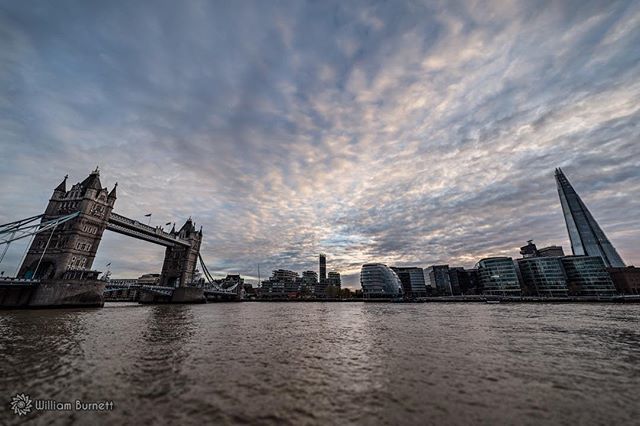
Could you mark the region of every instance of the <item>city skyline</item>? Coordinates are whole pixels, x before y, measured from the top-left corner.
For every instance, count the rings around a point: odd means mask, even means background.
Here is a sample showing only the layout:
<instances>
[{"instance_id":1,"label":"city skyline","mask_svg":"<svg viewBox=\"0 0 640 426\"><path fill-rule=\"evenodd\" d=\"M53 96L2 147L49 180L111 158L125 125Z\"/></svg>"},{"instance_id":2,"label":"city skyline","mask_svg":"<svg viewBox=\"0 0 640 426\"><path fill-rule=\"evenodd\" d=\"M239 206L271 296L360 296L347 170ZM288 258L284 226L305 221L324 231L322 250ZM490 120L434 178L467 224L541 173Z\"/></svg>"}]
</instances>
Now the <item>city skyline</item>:
<instances>
[{"instance_id":1,"label":"city skyline","mask_svg":"<svg viewBox=\"0 0 640 426\"><path fill-rule=\"evenodd\" d=\"M104 184L110 188L117 182L122 214L141 220L150 212L152 226L193 217L204 229L202 253L213 274L238 273L255 278L259 263L263 272L285 267L300 271L317 269L317 253L327 253L329 269L341 272L344 285L357 288L360 265L377 261L392 266L423 266L444 263L469 267L485 256L515 255L524 240L571 249L553 178L554 168L561 167L627 264L640 264L640 218L633 214L640 206L639 141L640 51L640 6L635 2L595 3L577 8L557 4L539 11L523 2L485 8L364 4L351 10L336 3L244 7L233 4L222 10L187 2L181 7L162 5L153 10L129 4L67 7L64 3L33 8L17 3L2 6L0 19L7 34L0 50L7 72L0 74L0 107L3 112L0 167L0 223L43 212L53 188L68 172L71 184L82 180L99 163ZM109 261L116 276L134 276L161 270L162 248L105 233L94 267L101 270ZM0 268L12 273L23 252L12 248Z\"/></svg>"}]
</instances>

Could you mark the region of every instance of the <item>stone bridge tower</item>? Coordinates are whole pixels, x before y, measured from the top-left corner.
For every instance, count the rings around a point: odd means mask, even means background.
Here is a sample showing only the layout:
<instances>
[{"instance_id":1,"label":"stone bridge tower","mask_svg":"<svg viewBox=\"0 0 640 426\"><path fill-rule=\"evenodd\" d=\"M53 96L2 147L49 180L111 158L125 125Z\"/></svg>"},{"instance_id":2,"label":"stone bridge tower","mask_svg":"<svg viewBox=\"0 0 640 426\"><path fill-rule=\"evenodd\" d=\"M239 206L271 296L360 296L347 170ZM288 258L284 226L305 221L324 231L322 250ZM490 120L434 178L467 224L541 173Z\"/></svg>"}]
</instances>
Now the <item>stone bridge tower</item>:
<instances>
[{"instance_id":1,"label":"stone bridge tower","mask_svg":"<svg viewBox=\"0 0 640 426\"><path fill-rule=\"evenodd\" d=\"M107 227L110 215L116 200L116 184L110 192L101 186L98 167L85 180L72 186L70 190L66 189L67 175L55 189L44 213L43 222L79 211L79 216L60 225L54 230L37 234L34 238L17 276L23 278L57 279L62 278L76 278L73 274L77 271L90 270L104 231Z\"/></svg>"},{"instance_id":2,"label":"stone bridge tower","mask_svg":"<svg viewBox=\"0 0 640 426\"><path fill-rule=\"evenodd\" d=\"M190 217L177 233L173 228L170 234L176 236L182 240L191 242L189 247L178 245L166 248L162 271L160 281L161 286L183 287L189 284L193 281L196 267L198 262L200 245L202 240L202 229L197 231L194 223Z\"/></svg>"}]
</instances>

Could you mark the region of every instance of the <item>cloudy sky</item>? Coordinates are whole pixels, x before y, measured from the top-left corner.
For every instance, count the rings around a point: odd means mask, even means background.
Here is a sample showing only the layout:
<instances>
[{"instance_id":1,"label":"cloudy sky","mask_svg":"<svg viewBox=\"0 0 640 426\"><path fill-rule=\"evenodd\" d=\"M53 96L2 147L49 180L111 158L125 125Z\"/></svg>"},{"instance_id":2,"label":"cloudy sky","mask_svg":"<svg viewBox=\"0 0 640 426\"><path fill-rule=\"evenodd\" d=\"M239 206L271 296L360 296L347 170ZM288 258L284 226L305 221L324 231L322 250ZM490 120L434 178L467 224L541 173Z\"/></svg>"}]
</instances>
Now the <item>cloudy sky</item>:
<instances>
[{"instance_id":1,"label":"cloudy sky","mask_svg":"<svg viewBox=\"0 0 640 426\"><path fill-rule=\"evenodd\" d=\"M484 255L518 255L518 247L533 238L539 245L569 245L553 176L554 167L562 167L626 262L640 265L640 2L636 1L284 1L28 1L0 0L0 223L41 213L53 189L67 173L77 183L99 164L104 186L119 184L115 212L140 220L152 212L152 225L192 218L204 228L203 256L216 275L232 272L255 277L258 262L264 274L274 268L317 269L317 252L327 252L329 268L342 272L347 284L355 286L362 262L425 266L441 262L470 267ZM114 276L131 277L160 270L163 248L106 232L93 267L102 270L110 260ZM12 273L25 247L13 246L0 268Z\"/></svg>"}]
</instances>

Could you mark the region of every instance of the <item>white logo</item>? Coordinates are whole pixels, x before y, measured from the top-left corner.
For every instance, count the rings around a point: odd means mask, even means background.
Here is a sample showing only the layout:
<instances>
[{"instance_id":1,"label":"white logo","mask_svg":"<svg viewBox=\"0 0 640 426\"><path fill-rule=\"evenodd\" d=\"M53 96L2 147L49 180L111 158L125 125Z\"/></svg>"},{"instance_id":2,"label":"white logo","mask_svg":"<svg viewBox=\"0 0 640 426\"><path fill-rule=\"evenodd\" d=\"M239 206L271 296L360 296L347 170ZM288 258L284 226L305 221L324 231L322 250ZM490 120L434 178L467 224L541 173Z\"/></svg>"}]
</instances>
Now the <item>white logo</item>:
<instances>
[{"instance_id":1,"label":"white logo","mask_svg":"<svg viewBox=\"0 0 640 426\"><path fill-rule=\"evenodd\" d=\"M12 398L11 403L11 408L14 412L20 416L28 414L32 408L32 402L29 396L24 394L18 394Z\"/></svg>"}]
</instances>

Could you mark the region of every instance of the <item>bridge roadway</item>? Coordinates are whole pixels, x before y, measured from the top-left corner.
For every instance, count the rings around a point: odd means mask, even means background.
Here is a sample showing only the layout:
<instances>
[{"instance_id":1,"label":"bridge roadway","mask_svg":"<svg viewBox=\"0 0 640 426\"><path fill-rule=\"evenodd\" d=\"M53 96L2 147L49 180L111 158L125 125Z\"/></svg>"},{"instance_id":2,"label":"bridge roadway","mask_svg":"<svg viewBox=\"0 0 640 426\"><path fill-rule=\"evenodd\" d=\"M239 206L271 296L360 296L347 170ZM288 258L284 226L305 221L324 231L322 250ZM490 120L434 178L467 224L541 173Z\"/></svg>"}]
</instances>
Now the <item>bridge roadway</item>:
<instances>
[{"instance_id":1,"label":"bridge roadway","mask_svg":"<svg viewBox=\"0 0 640 426\"><path fill-rule=\"evenodd\" d=\"M153 227L140 223L140 222L112 212L108 220L107 229L114 232L167 247L172 247L178 245L189 247L191 243L181 239L174 235L166 232L158 227Z\"/></svg>"},{"instance_id":2,"label":"bridge roadway","mask_svg":"<svg viewBox=\"0 0 640 426\"><path fill-rule=\"evenodd\" d=\"M172 287L149 285L130 284L128 285L115 285L107 284L106 287L105 292L111 292L115 291L132 289L143 290L167 294L171 293L176 287ZM237 295L237 287L233 286L227 289L211 286L202 287L205 293L223 295Z\"/></svg>"}]
</instances>

